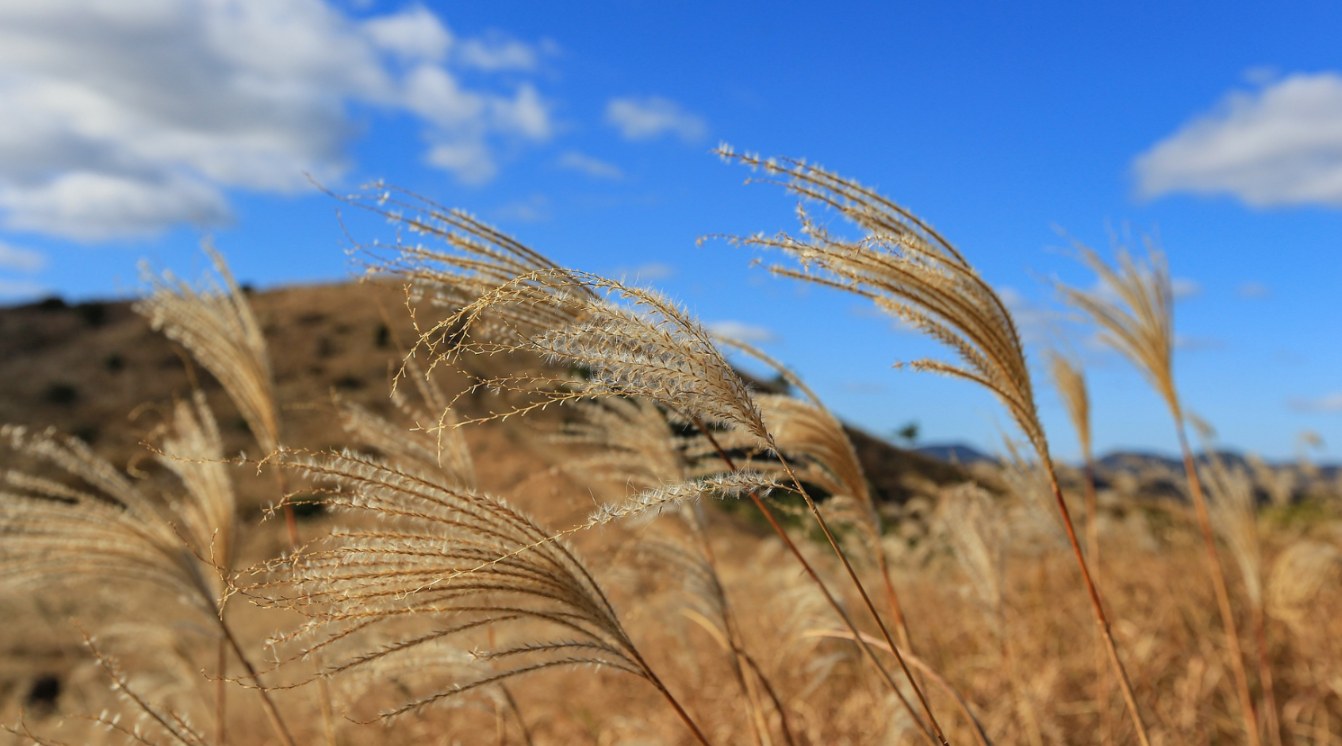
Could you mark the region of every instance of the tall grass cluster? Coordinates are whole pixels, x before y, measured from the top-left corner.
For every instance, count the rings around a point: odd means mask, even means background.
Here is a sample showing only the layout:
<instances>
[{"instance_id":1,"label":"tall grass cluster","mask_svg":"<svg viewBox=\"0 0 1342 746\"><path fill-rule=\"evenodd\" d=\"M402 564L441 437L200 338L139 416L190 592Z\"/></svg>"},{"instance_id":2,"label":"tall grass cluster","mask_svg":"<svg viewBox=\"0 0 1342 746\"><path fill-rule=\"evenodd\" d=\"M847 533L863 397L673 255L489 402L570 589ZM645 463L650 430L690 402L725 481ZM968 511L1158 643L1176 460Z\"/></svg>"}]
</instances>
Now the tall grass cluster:
<instances>
[{"instance_id":1,"label":"tall grass cluster","mask_svg":"<svg viewBox=\"0 0 1342 746\"><path fill-rule=\"evenodd\" d=\"M1024 438L1003 465L966 472L959 484L924 483L901 505L875 494L843 425L787 366L740 342L716 338L681 306L655 291L556 263L471 216L383 186L340 199L389 219L397 238L359 246L372 282L403 286L411 326L386 335L406 342L391 379L392 416L333 394L345 447L316 451L288 441L262 326L217 253L218 282L200 287L148 273L152 291L136 308L218 382L255 438L253 450L224 454L215 414L199 391L185 391L145 438L145 462L127 474L72 436L15 425L0 428L0 591L33 636L77 637L87 653L53 706L19 683L2 690L6 733L17 742L183 744L527 743L1326 744L1342 741L1342 490L1307 463L1285 468L1194 458L1174 367L1173 295L1164 256L1152 246L1142 260L1120 249L1115 265L1079 246L1103 290L1058 289L1146 377L1167 405L1183 450L1183 474L1099 473L1091 448L1093 422L1085 372L1076 360L1053 353L1048 368L1075 432L1047 433L1039 415L1038 383L1011 311L963 252L914 213L852 180L808 163L738 154L724 146L718 153L799 198L800 231L732 239L779 259L773 274L857 296L945 346L947 357L904 364L991 391ZM271 521L241 521L236 482L245 470L268 476ZM745 356L773 369L793 394L765 391L738 372L728 356ZM507 431L506 453L476 458L474 432ZM1085 461L1075 468L1053 460L1051 442L1076 437ZM500 481L493 472L504 459L526 464L524 478ZM324 517L300 525L296 515L316 500ZM1174 499L1147 494L1154 483L1174 486ZM850 224L852 236L825 227L835 215Z\"/></svg>"}]
</instances>

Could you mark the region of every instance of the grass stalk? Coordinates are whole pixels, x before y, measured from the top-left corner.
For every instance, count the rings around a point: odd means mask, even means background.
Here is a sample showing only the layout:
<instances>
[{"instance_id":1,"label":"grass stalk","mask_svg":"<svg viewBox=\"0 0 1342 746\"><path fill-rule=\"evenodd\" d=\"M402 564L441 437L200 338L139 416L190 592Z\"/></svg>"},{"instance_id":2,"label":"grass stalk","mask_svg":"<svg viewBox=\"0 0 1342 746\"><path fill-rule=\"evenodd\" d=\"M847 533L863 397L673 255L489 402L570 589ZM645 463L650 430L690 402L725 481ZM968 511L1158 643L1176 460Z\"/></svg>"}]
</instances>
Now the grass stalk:
<instances>
[{"instance_id":1,"label":"grass stalk","mask_svg":"<svg viewBox=\"0 0 1342 746\"><path fill-rule=\"evenodd\" d=\"M1179 410L1174 410L1177 431L1184 467L1192 498L1195 516L1203 543L1209 573L1231 660L1231 668L1250 746L1261 746L1260 728L1244 662L1244 655L1231 602L1223 565L1220 559L1207 501L1186 434L1186 426L1178 414Z\"/></svg>"},{"instance_id":2,"label":"grass stalk","mask_svg":"<svg viewBox=\"0 0 1342 746\"><path fill-rule=\"evenodd\" d=\"M1117 649L1106 612L1097 587L1093 579L1080 544L1053 465L1051 461L1045 464L1052 492L1073 554L1081 573L1084 585L1090 601L1093 614L1113 673L1119 684L1130 718L1133 722L1139 743L1143 746L1150 746L1150 740L1128 676Z\"/></svg>"},{"instance_id":3,"label":"grass stalk","mask_svg":"<svg viewBox=\"0 0 1342 746\"><path fill-rule=\"evenodd\" d=\"M929 743L948 744L928 705L926 700L885 627L851 566L837 544L811 498L805 493L787 461L783 461L788 473L803 496L809 508L852 577L869 609L876 618L884 637L890 645L905 674L918 696L931 725L925 724L887 670L881 664L847 612L833 595L812 565L805 557L759 495L753 490L747 493L752 502L814 583L819 587L826 600L853 634L856 642L889 686ZM730 470L734 472L738 470L735 462L704 424L694 416L690 419L704 435Z\"/></svg>"},{"instance_id":4,"label":"grass stalk","mask_svg":"<svg viewBox=\"0 0 1342 746\"><path fill-rule=\"evenodd\" d=\"M229 647L240 662L261 698L263 710L270 725L284 746L297 746L292 735L271 696L268 690L261 681L259 674L246 655L230 627L221 616L218 620L218 626Z\"/></svg>"}]
</instances>

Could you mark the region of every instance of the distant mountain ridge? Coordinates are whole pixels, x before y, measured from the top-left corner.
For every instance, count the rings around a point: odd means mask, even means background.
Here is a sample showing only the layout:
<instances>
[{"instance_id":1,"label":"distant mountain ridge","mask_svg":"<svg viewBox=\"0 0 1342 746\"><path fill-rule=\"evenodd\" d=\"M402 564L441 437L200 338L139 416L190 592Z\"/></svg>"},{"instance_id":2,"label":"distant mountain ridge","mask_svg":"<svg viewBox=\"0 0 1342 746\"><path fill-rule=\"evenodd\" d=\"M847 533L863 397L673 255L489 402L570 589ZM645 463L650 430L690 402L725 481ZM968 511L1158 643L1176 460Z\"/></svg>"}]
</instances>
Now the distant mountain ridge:
<instances>
[{"instance_id":1,"label":"distant mountain ridge","mask_svg":"<svg viewBox=\"0 0 1342 746\"><path fill-rule=\"evenodd\" d=\"M1137 471L1154 467L1173 470L1182 470L1183 464L1181 456L1151 451L1129 450L1115 450L1102 455L1096 462L1100 469L1110 471ZM997 463L999 456L988 454L966 443L943 443L926 445L912 449L917 453L940 461L968 466L980 462ZM1213 454L1217 456L1226 464L1233 467L1249 468L1251 455L1234 449L1221 449L1211 452L1197 452L1194 457L1200 465L1208 462ZM1327 477L1342 471L1342 465L1334 463L1317 463L1316 467ZM1262 459L1268 466L1279 467L1296 465L1297 461Z\"/></svg>"}]
</instances>

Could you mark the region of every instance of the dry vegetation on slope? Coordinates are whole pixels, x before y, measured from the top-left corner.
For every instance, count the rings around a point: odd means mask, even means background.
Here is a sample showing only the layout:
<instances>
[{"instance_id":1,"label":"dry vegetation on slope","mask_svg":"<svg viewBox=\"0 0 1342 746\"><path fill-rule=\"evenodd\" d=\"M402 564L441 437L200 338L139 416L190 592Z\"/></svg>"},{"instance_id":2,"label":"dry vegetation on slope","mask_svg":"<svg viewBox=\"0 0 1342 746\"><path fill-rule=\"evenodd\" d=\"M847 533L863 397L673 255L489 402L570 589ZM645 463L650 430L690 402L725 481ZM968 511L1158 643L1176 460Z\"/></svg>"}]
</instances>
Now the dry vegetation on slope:
<instances>
[{"instance_id":1,"label":"dry vegetation on slope","mask_svg":"<svg viewBox=\"0 0 1342 746\"><path fill-rule=\"evenodd\" d=\"M852 246L817 232L769 242L813 262L815 245L846 261L885 250L896 262L840 279L952 344L968 367L924 366L992 384L1034 442L1034 458L968 471L928 461L839 427L802 385L791 400L753 389L726 366L694 321L650 292L551 266L540 256L464 216L413 200L403 225L442 240L442 248L391 254L391 269L416 282L414 328L397 283L294 288L250 296L273 366L276 432L260 438L215 378L123 304L39 304L0 311L0 422L6 422L0 489L0 721L14 742L83 743L978 743L1333 743L1342 737L1342 495L1334 476L1302 466L1203 463L1210 523L1189 512L1180 470L1097 468L1093 494L1085 471L1056 467L1062 493L1052 495L1045 437L1033 418L1030 385L1009 318L952 248L944 256L960 279L928 292L939 271L892 280L905 256L924 263L938 238L907 213L839 178L806 165L757 163L771 176L856 218L871 240ZM1061 526L1070 512L1106 610L1116 655L1105 655L1075 555ZM1224 589L1207 582L1207 525L1223 560ZM221 362L264 378L247 351ZM387 398L406 348L421 353ZM92 450L41 431L46 424L90 442ZM1127 713L1115 662L1132 684ZM298 543L279 514L293 510ZM906 306L880 299L895 287Z\"/></svg>"}]
</instances>

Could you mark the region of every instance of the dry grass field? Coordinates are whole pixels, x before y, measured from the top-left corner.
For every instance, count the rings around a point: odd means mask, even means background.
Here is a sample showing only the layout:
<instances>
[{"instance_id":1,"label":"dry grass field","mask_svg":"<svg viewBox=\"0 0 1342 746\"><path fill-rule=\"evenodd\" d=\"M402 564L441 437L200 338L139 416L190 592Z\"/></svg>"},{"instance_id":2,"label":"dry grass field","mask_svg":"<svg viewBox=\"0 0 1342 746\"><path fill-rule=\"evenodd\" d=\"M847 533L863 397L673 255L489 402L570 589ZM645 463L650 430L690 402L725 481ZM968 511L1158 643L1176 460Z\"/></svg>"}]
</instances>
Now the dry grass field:
<instances>
[{"instance_id":1,"label":"dry grass field","mask_svg":"<svg viewBox=\"0 0 1342 746\"><path fill-rule=\"evenodd\" d=\"M731 349L654 292L560 266L470 218L393 191L353 202L394 217L406 240L368 253L376 275L365 283L245 293L224 277L213 289L161 280L138 305L43 303L0 311L0 512L0 742L68 744L907 744L1330 744L1342 742L1342 482L1336 469L1216 458L1132 465L1052 463L1048 443L1090 434L1084 373L1063 358L1051 366L1078 431L1044 433L1033 404L1037 388L1010 315L968 261L913 215L833 173L724 152L855 225L862 238L847 242L804 218L798 236L742 239L782 261L776 273L854 293L948 345L948 358L911 364L992 390L1025 436L1011 462L960 468L899 450L843 426L783 367L776 386L741 377L722 354ZM1069 292L1157 388L1182 434L1187 420L1173 384L1168 276L1155 255L1091 265L1117 292L1100 298Z\"/></svg>"}]
</instances>

